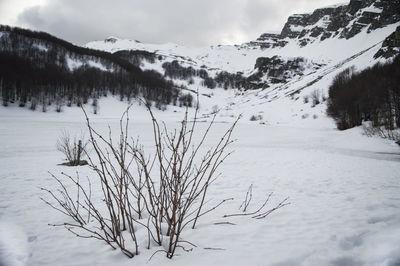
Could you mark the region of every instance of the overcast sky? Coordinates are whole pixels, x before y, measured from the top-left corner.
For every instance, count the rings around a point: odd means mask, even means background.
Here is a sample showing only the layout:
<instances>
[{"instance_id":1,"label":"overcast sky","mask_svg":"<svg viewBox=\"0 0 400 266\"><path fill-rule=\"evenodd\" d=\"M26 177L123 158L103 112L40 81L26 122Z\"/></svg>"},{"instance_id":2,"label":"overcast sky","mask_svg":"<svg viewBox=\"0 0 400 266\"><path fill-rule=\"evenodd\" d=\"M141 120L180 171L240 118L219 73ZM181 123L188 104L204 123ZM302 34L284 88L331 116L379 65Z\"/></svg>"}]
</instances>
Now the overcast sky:
<instances>
[{"instance_id":1,"label":"overcast sky","mask_svg":"<svg viewBox=\"0 0 400 266\"><path fill-rule=\"evenodd\" d=\"M218 44L238 44L256 39L263 32L277 32L281 30L289 15L295 13L310 12L317 8L329 5L346 2L346 0L0 0L0 24L4 24L45 31L74 43L83 44L93 40L101 40L111 36L133 39L148 43L159 43L172 42L189 46L202 46Z\"/></svg>"}]
</instances>

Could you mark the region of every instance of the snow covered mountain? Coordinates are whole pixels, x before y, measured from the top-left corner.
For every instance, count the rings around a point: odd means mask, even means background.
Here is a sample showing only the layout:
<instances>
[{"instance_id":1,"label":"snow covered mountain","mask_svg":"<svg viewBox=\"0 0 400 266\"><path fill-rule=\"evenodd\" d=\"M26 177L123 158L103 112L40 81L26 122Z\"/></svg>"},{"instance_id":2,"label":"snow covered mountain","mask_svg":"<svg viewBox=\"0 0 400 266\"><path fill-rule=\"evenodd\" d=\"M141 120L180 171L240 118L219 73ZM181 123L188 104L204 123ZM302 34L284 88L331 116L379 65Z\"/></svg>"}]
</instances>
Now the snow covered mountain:
<instances>
[{"instance_id":1,"label":"snow covered mountain","mask_svg":"<svg viewBox=\"0 0 400 266\"><path fill-rule=\"evenodd\" d=\"M172 86L175 91L171 97L184 103L186 95L194 96L199 90L201 106L205 116L217 108L223 111L227 117L243 112L249 118L255 116L265 123L290 123L297 122L303 125L305 120L313 121L325 115L326 106L324 102L328 95L328 89L334 76L346 68L354 65L359 71L378 62L386 61L399 53L400 41L400 0L352 0L348 3L321 8L309 14L296 14L289 17L280 34L263 33L257 40L239 45L222 45L199 48L192 48L171 43L163 44L147 44L134 40L126 40L110 37L103 41L90 42L81 50L66 42L51 47L54 38L49 41L36 36L12 33L4 27L0 31L0 51L15 50L18 56L31 56L23 51L33 51L44 59L55 58L55 64L71 71L88 67L110 73L132 69L136 71L148 71L161 82L162 76L176 85ZM10 42L10 36L16 36L16 41ZM154 99L158 99L156 94L148 93ZM96 54L95 50L101 50L104 54ZM169 95L162 103L169 102ZM132 97L129 93L123 96Z\"/></svg>"},{"instance_id":2,"label":"snow covered mountain","mask_svg":"<svg viewBox=\"0 0 400 266\"><path fill-rule=\"evenodd\" d=\"M141 68L155 70L186 86L191 91L199 90L205 96L199 100L210 107L217 105L230 113L247 113L249 117L261 113L265 123L290 123L294 120L302 124L306 118L325 116L325 107L323 103L327 96L329 86L334 76L344 69L354 65L359 71L378 62L385 61L398 53L400 45L400 0L351 0L350 3L320 8L309 14L298 14L290 16L280 34L263 33L257 40L239 45L221 45L202 48L190 48L172 43L162 44L147 44L134 40L125 40L111 37L103 41L88 42L87 47L111 52L119 52L129 50L138 50L153 53L155 59L151 62L144 60L140 63ZM171 63L181 67L178 71L190 70L193 74L179 77L179 75L171 76L167 70ZM223 93L219 90L205 89L218 87L243 89L235 92L227 92ZM211 83L197 74L201 70L206 71L209 76L217 82Z\"/></svg>"}]
</instances>

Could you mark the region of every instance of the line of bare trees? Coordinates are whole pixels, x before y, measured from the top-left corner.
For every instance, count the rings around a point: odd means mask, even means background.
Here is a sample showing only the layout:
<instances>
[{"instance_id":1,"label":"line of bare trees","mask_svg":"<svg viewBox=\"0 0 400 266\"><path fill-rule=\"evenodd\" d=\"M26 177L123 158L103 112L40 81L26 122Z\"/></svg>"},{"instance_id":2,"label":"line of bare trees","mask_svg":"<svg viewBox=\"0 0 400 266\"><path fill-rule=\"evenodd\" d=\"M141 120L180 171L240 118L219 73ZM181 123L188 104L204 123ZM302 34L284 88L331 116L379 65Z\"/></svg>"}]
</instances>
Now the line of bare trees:
<instances>
[{"instance_id":1,"label":"line of bare trees","mask_svg":"<svg viewBox=\"0 0 400 266\"><path fill-rule=\"evenodd\" d=\"M374 127L384 127L389 130L400 127L400 56L397 56L392 62L385 64L377 64L358 73L352 68L347 69L336 76L329 90L328 113L331 116L337 121L337 125L339 129L345 129L361 125L363 121L371 121Z\"/></svg>"}]
</instances>

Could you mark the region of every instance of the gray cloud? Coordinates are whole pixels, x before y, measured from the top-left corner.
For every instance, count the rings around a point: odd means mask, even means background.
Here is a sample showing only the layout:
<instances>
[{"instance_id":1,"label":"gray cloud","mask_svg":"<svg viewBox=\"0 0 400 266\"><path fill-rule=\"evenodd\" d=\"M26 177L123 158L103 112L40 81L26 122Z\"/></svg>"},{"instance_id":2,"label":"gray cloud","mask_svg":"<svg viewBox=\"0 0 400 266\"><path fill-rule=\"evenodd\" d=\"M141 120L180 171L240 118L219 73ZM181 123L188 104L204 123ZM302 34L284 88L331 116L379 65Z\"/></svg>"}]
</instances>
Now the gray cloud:
<instances>
[{"instance_id":1,"label":"gray cloud","mask_svg":"<svg viewBox=\"0 0 400 266\"><path fill-rule=\"evenodd\" d=\"M343 2L343 0L220 0L204 0L200 1L186 0L116 0L110 1L88 0L50 0L44 5L32 7L23 10L18 16L17 25L48 32L65 39L80 44L90 41L103 39L109 36L114 36L139 40L143 42L158 43L173 42L190 46L200 46L224 43L239 43L257 38L261 33L269 31L280 31L289 14L310 11L316 8L335 3Z\"/></svg>"}]
</instances>

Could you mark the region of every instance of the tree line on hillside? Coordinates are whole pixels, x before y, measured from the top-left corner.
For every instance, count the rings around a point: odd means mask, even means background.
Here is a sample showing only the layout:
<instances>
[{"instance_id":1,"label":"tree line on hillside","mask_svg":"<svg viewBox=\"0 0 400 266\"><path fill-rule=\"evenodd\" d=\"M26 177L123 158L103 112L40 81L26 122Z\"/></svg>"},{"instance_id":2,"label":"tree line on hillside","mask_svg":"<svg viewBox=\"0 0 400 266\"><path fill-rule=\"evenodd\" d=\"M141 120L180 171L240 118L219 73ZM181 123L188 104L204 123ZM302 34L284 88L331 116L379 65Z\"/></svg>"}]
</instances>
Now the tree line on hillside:
<instances>
[{"instance_id":1,"label":"tree line on hillside","mask_svg":"<svg viewBox=\"0 0 400 266\"><path fill-rule=\"evenodd\" d=\"M31 45L37 42L46 44L51 46L54 48L62 49L71 53L78 55L95 57L104 59L121 67L129 71L141 71L137 67L121 57L114 54L103 51L91 49L89 48L78 46L64 40L51 35L45 32L36 31L3 25L0 25L0 32L7 32L8 34L7 38L0 38L0 50L6 50L11 48L11 50L17 52L21 52L20 48L22 43ZM10 45L11 43L11 47L6 47Z\"/></svg>"},{"instance_id":2,"label":"tree line on hillside","mask_svg":"<svg viewBox=\"0 0 400 266\"><path fill-rule=\"evenodd\" d=\"M133 53L129 59L133 61L132 63L116 55L75 46L45 33L40 33L20 29L1 26L0 30L3 30L3 34L0 38L0 94L4 106L16 102L19 106L23 107L30 103L30 109L35 109L38 104L42 105L44 111L46 105L56 104L59 112L62 105L69 105L87 103L90 98L96 99L109 93L117 95L122 99L129 99L140 96L151 102L152 100L158 108L166 104L183 105L192 105L193 98L182 94L180 89L157 72L153 71L143 71L135 64L141 57L152 58L151 54Z\"/></svg>"},{"instance_id":3,"label":"tree line on hillside","mask_svg":"<svg viewBox=\"0 0 400 266\"><path fill-rule=\"evenodd\" d=\"M226 89L251 89L252 87L246 78L239 72L234 74L224 71L218 72L214 78L209 75L206 69L202 68L198 70L190 66L188 67L181 66L177 60L170 62L166 62L162 64L164 70L165 76L174 79L179 79L188 81L190 85L194 82L192 77L199 77L202 81L201 85L206 87L212 89L219 87Z\"/></svg>"},{"instance_id":4,"label":"tree line on hillside","mask_svg":"<svg viewBox=\"0 0 400 266\"><path fill-rule=\"evenodd\" d=\"M380 127L384 126L386 129L391 130L400 127L400 56L397 56L392 62L385 64L378 64L357 73L353 68L349 68L337 75L329 89L328 114L336 120L338 128L342 130L361 125L363 121L371 121L374 127Z\"/></svg>"},{"instance_id":5,"label":"tree line on hillside","mask_svg":"<svg viewBox=\"0 0 400 266\"><path fill-rule=\"evenodd\" d=\"M128 61L135 66L140 67L141 64L143 60L145 60L150 63L155 63L156 58L161 59L162 59L162 56L158 56L154 53L142 50L123 50L113 53L113 54L123 59Z\"/></svg>"}]
</instances>

